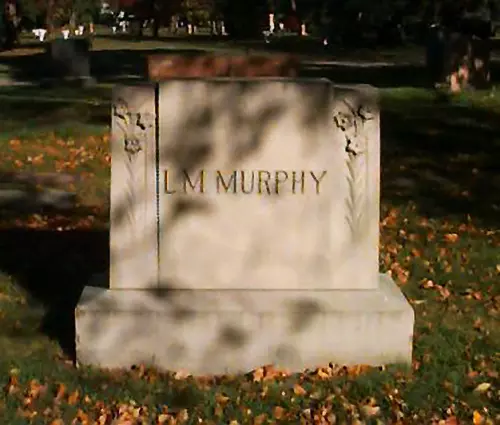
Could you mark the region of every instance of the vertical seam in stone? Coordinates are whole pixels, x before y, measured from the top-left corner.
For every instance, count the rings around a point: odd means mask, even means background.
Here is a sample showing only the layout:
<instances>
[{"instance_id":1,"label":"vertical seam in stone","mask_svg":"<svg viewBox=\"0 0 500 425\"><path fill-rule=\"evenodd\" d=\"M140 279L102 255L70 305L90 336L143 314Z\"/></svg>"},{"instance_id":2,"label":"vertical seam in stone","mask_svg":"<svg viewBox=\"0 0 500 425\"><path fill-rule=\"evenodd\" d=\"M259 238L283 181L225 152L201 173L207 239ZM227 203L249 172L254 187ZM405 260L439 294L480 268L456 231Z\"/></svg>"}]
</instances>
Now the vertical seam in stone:
<instances>
[{"instance_id":1,"label":"vertical seam in stone","mask_svg":"<svg viewBox=\"0 0 500 425\"><path fill-rule=\"evenodd\" d=\"M155 174L156 180L155 184L156 188L156 255L156 284L158 288L160 285L160 211L160 196L159 192L160 188L160 183L159 178L160 174L159 165L160 161L159 142L159 84L154 84L154 132L155 154Z\"/></svg>"}]
</instances>

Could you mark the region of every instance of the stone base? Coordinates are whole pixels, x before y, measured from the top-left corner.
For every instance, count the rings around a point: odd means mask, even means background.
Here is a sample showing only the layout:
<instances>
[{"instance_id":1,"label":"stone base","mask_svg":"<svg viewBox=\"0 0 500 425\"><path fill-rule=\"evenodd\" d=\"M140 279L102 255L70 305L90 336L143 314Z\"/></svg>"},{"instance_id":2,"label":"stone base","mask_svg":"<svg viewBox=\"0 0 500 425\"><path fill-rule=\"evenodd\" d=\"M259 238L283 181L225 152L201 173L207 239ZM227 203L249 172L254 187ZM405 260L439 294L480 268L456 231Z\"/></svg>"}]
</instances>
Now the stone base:
<instances>
[{"instance_id":1,"label":"stone base","mask_svg":"<svg viewBox=\"0 0 500 425\"><path fill-rule=\"evenodd\" d=\"M150 365L173 371L182 370L197 375L247 372L269 363L294 372L326 365L330 362L349 365L356 364L376 365L411 362L414 312L400 290L388 275L380 274L378 290L287 291L283 290L256 291L246 290L112 290L95 287L86 287L76 308L76 350L78 363L107 368L118 368L141 364Z\"/></svg>"}]
</instances>

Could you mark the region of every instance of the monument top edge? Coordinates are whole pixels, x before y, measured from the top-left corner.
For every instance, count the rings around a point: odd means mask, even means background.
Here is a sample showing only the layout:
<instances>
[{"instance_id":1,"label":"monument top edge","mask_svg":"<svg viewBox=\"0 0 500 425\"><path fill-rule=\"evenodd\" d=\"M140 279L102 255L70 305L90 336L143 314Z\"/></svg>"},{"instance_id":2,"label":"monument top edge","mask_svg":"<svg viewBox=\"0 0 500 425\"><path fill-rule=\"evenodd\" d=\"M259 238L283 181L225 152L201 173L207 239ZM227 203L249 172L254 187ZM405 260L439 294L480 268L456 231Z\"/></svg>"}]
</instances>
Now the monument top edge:
<instances>
[{"instance_id":1,"label":"monument top edge","mask_svg":"<svg viewBox=\"0 0 500 425\"><path fill-rule=\"evenodd\" d=\"M237 83L242 82L247 82L251 83L256 82L276 82L280 83L285 82L293 82L314 83L331 84L330 80L323 78L286 77L273 76L269 77L233 77L230 76L226 77L178 77L165 79L158 83L160 85L164 85L175 82L200 82L198 81L207 82L233 82Z\"/></svg>"},{"instance_id":2,"label":"monument top edge","mask_svg":"<svg viewBox=\"0 0 500 425\"><path fill-rule=\"evenodd\" d=\"M223 83L227 82L236 83L254 83L259 82L274 83L286 83L321 84L328 85L335 89L341 91L356 91L365 93L367 95L376 95L381 91L376 87L369 84L347 84L337 83L327 78L286 77L177 77L168 79L160 82L146 81L141 81L123 84L118 84L113 87L117 90L131 88L158 88L169 83L184 82L204 82Z\"/></svg>"}]
</instances>

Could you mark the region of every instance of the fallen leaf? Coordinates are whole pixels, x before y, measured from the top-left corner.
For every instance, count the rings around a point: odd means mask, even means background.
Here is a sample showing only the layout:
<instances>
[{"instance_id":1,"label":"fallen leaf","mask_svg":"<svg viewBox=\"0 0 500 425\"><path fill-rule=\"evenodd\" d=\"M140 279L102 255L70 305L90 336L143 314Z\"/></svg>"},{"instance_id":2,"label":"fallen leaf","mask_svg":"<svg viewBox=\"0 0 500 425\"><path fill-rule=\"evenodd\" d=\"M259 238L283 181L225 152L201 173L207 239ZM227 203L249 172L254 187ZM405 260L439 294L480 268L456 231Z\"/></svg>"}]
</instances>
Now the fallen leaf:
<instances>
[{"instance_id":1,"label":"fallen leaf","mask_svg":"<svg viewBox=\"0 0 500 425\"><path fill-rule=\"evenodd\" d=\"M364 417L368 418L372 417L377 416L379 415L381 410L379 406L377 406L376 401L374 398L370 397L361 408L361 411L364 416Z\"/></svg>"},{"instance_id":2,"label":"fallen leaf","mask_svg":"<svg viewBox=\"0 0 500 425\"><path fill-rule=\"evenodd\" d=\"M182 370L180 370L176 372L174 376L174 379L178 380L182 380L185 379L191 375L186 371Z\"/></svg>"},{"instance_id":3,"label":"fallen leaf","mask_svg":"<svg viewBox=\"0 0 500 425\"><path fill-rule=\"evenodd\" d=\"M189 417L189 415L187 409L183 409L179 411L176 417L177 422L180 424L181 424L188 421Z\"/></svg>"},{"instance_id":4,"label":"fallen leaf","mask_svg":"<svg viewBox=\"0 0 500 425\"><path fill-rule=\"evenodd\" d=\"M170 418L170 415L163 413L159 415L157 419L158 425L162 425L166 423ZM104 418L104 422L101 423L104 425L106 422L106 418Z\"/></svg>"},{"instance_id":5,"label":"fallen leaf","mask_svg":"<svg viewBox=\"0 0 500 425\"><path fill-rule=\"evenodd\" d=\"M293 388L293 390L294 394L299 396L303 396L307 394L307 392L303 387L298 384L295 384Z\"/></svg>"},{"instance_id":6,"label":"fallen leaf","mask_svg":"<svg viewBox=\"0 0 500 425\"><path fill-rule=\"evenodd\" d=\"M425 289L433 288L435 285L433 281L428 279L428 280L425 281L422 285L422 287L427 288Z\"/></svg>"},{"instance_id":7,"label":"fallen leaf","mask_svg":"<svg viewBox=\"0 0 500 425\"><path fill-rule=\"evenodd\" d=\"M482 425L483 421L483 417L482 416L478 411L474 411L473 414L473 425Z\"/></svg>"},{"instance_id":8,"label":"fallen leaf","mask_svg":"<svg viewBox=\"0 0 500 425\"><path fill-rule=\"evenodd\" d=\"M263 425L264 423L267 419L267 415L265 414L261 414L257 416L253 419L253 425Z\"/></svg>"},{"instance_id":9,"label":"fallen leaf","mask_svg":"<svg viewBox=\"0 0 500 425\"><path fill-rule=\"evenodd\" d=\"M77 403L79 398L79 391L77 390L75 391L69 395L68 400L68 404L73 405Z\"/></svg>"},{"instance_id":10,"label":"fallen leaf","mask_svg":"<svg viewBox=\"0 0 500 425\"><path fill-rule=\"evenodd\" d=\"M274 418L279 420L283 418L285 415L285 410L284 408L280 406L276 406L273 410L273 414Z\"/></svg>"},{"instance_id":11,"label":"fallen leaf","mask_svg":"<svg viewBox=\"0 0 500 425\"><path fill-rule=\"evenodd\" d=\"M15 393L19 390L18 387L19 384L17 376L14 374L9 375L9 379L7 384L4 388L4 390L7 395L11 395Z\"/></svg>"},{"instance_id":12,"label":"fallen leaf","mask_svg":"<svg viewBox=\"0 0 500 425\"><path fill-rule=\"evenodd\" d=\"M252 377L254 382L259 382L263 379L265 374L264 369L263 367L255 369L252 373Z\"/></svg>"},{"instance_id":13,"label":"fallen leaf","mask_svg":"<svg viewBox=\"0 0 500 425\"><path fill-rule=\"evenodd\" d=\"M449 233L444 236L445 241L450 243L454 243L458 241L459 237L458 234L454 233Z\"/></svg>"},{"instance_id":14,"label":"fallen leaf","mask_svg":"<svg viewBox=\"0 0 500 425\"><path fill-rule=\"evenodd\" d=\"M37 380L31 380L29 384L28 396L33 399L37 398L47 390L47 388L45 385L41 385Z\"/></svg>"},{"instance_id":15,"label":"fallen leaf","mask_svg":"<svg viewBox=\"0 0 500 425\"><path fill-rule=\"evenodd\" d=\"M326 370L322 368L318 368L315 372L315 374L318 378L323 379L327 379L331 378L331 374Z\"/></svg>"},{"instance_id":16,"label":"fallen leaf","mask_svg":"<svg viewBox=\"0 0 500 425\"><path fill-rule=\"evenodd\" d=\"M55 397L56 401L61 401L63 398L66 392L66 388L64 384L60 383L61 384L58 384Z\"/></svg>"},{"instance_id":17,"label":"fallen leaf","mask_svg":"<svg viewBox=\"0 0 500 425\"><path fill-rule=\"evenodd\" d=\"M10 140L9 143L10 147L15 149L19 147L21 145L21 141L17 139L12 139L14 140Z\"/></svg>"},{"instance_id":18,"label":"fallen leaf","mask_svg":"<svg viewBox=\"0 0 500 425\"><path fill-rule=\"evenodd\" d=\"M227 403L228 402L230 398L221 394L217 394L215 397L215 399L218 403L223 404Z\"/></svg>"},{"instance_id":19,"label":"fallen leaf","mask_svg":"<svg viewBox=\"0 0 500 425\"><path fill-rule=\"evenodd\" d=\"M474 390L475 393L479 393L480 394L486 392L491 386L491 384L486 382L479 384Z\"/></svg>"}]
</instances>

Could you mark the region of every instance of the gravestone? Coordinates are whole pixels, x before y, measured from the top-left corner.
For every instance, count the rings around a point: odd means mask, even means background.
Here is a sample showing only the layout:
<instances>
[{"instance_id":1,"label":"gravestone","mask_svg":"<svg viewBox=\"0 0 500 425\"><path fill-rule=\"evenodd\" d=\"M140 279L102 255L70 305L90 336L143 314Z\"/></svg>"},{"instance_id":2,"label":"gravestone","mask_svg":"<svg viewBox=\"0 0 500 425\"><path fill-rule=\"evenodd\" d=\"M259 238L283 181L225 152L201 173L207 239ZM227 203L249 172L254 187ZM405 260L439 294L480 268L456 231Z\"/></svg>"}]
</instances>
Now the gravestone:
<instances>
[{"instance_id":1,"label":"gravestone","mask_svg":"<svg viewBox=\"0 0 500 425\"><path fill-rule=\"evenodd\" d=\"M171 370L186 370L194 374L243 373L268 363L296 371L328 364L381 364L411 361L414 315L412 309L390 276L378 273L380 141L379 116L376 90L366 86L344 87L334 86L327 80L287 79L223 79L173 79L157 85L119 87L114 90L112 129L112 161L109 289L86 286L76 309L76 349L78 362L105 367L129 367L135 364L148 364Z\"/></svg>"},{"instance_id":2,"label":"gravestone","mask_svg":"<svg viewBox=\"0 0 500 425\"><path fill-rule=\"evenodd\" d=\"M183 55L157 55L148 56L148 76L150 80L158 82L170 78L217 77L294 77L298 75L300 63L294 56L284 54L271 56L265 55L228 55L206 54L189 56Z\"/></svg>"},{"instance_id":3,"label":"gravestone","mask_svg":"<svg viewBox=\"0 0 500 425\"><path fill-rule=\"evenodd\" d=\"M71 38L67 39L61 38L57 38L48 44L46 53L48 58L48 77L60 81L76 82L86 85L94 83L94 80L91 75L90 66L90 40L85 38Z\"/></svg>"}]
</instances>

